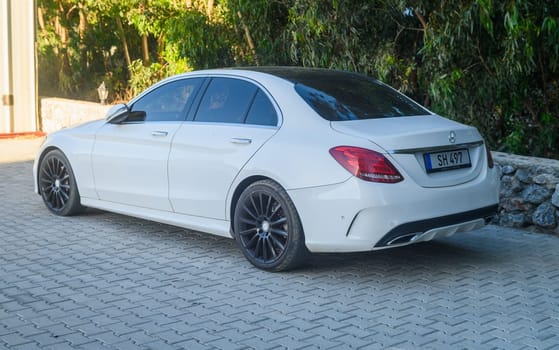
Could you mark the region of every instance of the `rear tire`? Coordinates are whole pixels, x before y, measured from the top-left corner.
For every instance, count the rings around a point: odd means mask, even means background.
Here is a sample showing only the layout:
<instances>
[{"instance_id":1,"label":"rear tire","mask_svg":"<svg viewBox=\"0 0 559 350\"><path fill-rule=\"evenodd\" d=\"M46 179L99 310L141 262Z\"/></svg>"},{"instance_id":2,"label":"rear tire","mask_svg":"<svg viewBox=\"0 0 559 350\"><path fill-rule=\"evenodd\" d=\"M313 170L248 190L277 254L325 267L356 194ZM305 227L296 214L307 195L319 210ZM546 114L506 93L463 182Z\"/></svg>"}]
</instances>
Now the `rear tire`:
<instances>
[{"instance_id":1,"label":"rear tire","mask_svg":"<svg viewBox=\"0 0 559 350\"><path fill-rule=\"evenodd\" d=\"M276 272L293 269L301 265L308 253L305 243L304 234L299 216L293 203L284 189L278 184L270 180L262 180L249 185L242 193L235 207L234 222L234 233L244 255L254 266L264 270Z\"/></svg>"},{"instance_id":2,"label":"rear tire","mask_svg":"<svg viewBox=\"0 0 559 350\"><path fill-rule=\"evenodd\" d=\"M55 214L61 216L68 216L75 215L81 212L85 209L80 203L80 196L72 169L68 160L62 152L58 150L52 150L47 153L41 161L39 167L38 181L40 193L45 204L50 211Z\"/></svg>"}]
</instances>

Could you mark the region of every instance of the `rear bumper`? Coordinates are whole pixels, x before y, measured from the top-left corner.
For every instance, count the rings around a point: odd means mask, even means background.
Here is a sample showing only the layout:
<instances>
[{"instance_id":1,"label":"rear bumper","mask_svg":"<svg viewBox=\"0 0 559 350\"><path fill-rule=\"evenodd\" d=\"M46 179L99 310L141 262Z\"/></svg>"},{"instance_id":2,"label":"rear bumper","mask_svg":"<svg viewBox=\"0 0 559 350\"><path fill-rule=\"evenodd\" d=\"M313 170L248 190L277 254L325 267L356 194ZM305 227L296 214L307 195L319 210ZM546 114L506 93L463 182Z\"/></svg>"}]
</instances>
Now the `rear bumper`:
<instances>
[{"instance_id":1,"label":"rear bumper","mask_svg":"<svg viewBox=\"0 0 559 350\"><path fill-rule=\"evenodd\" d=\"M412 222L406 223L398 226L390 231L375 245L375 249L389 247L411 243L426 241L439 237L447 237L459 232L464 232L474 230L483 226L497 214L498 204L466 212Z\"/></svg>"},{"instance_id":2,"label":"rear bumper","mask_svg":"<svg viewBox=\"0 0 559 350\"><path fill-rule=\"evenodd\" d=\"M312 252L348 252L367 251L404 245L477 229L485 225L487 219L496 213L499 196L499 181L496 169L489 169L485 174L469 182L454 186L435 188L424 188L409 180L396 184L369 183L353 177L343 183L325 186L292 190L287 190L298 211L304 229L306 246Z\"/></svg>"}]
</instances>

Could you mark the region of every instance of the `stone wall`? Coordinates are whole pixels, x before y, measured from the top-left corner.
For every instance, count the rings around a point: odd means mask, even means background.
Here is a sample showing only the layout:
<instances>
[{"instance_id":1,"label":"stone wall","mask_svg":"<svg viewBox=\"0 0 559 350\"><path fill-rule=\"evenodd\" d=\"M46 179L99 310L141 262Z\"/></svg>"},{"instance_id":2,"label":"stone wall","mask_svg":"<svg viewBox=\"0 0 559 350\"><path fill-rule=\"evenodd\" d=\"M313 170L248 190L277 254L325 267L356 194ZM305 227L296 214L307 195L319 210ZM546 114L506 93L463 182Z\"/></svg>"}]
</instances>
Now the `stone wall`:
<instances>
[{"instance_id":1,"label":"stone wall","mask_svg":"<svg viewBox=\"0 0 559 350\"><path fill-rule=\"evenodd\" d=\"M500 208L496 223L502 226L524 228L534 231L540 231L559 234L559 160L520 156L496 152L492 152L495 162L500 166L501 172Z\"/></svg>"},{"instance_id":2,"label":"stone wall","mask_svg":"<svg viewBox=\"0 0 559 350\"><path fill-rule=\"evenodd\" d=\"M40 98L40 113L42 125L42 131L49 133L67 127L84 122L103 118L111 105L102 105L98 103L58 98Z\"/></svg>"}]
</instances>

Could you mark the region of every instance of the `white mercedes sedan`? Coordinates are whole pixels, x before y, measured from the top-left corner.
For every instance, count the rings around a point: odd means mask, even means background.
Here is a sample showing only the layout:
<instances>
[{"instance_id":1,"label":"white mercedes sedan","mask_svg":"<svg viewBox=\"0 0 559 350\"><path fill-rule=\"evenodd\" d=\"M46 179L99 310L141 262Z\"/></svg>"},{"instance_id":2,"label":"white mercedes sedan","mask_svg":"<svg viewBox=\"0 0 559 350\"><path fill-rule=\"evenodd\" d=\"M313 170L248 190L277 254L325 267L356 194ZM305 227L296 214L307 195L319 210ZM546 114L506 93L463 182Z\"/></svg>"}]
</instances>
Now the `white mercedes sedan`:
<instances>
[{"instance_id":1,"label":"white mercedes sedan","mask_svg":"<svg viewBox=\"0 0 559 350\"><path fill-rule=\"evenodd\" d=\"M358 252L397 247L481 228L497 211L499 185L498 174L486 144L476 129L438 116L381 82L360 74L340 71L291 67L259 67L197 71L175 76L159 82L126 104L116 105L107 113L107 118L49 134L37 155L33 170L36 193L40 194L48 210L57 215L73 215L91 207L233 238L249 261L258 268L271 271L292 269L302 263L309 252Z\"/></svg>"}]
</instances>

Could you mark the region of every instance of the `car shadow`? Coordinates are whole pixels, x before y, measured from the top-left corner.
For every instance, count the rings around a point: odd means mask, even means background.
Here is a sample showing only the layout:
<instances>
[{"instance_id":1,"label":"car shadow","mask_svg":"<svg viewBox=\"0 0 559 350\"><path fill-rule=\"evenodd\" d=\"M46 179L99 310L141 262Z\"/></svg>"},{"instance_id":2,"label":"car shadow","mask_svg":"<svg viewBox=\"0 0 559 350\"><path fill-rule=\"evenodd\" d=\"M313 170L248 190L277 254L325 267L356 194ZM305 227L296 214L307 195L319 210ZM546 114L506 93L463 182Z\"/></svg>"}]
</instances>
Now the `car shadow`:
<instances>
[{"instance_id":1,"label":"car shadow","mask_svg":"<svg viewBox=\"0 0 559 350\"><path fill-rule=\"evenodd\" d=\"M432 275L442 272L457 273L465 271L472 273L480 269L490 269L498 271L504 266L511 263L522 265L527 259L542 258L537 254L545 244L545 237L536 237L522 231L499 228L499 229L483 229L469 233L456 235L452 237L395 248L357 253L312 253L301 267L286 273L303 276L335 275L337 279L347 275L353 278L367 278L372 274L382 276L389 274L406 280L420 276L430 279ZM94 222L102 221L106 224L126 228L118 230L119 234L139 236L147 240L163 238L174 242L182 249L188 250L190 246L202 247L218 254L216 258L228 260L231 265L246 264L243 270L247 273L259 271L245 260L235 241L231 239L140 219L96 209L89 208L79 217Z\"/></svg>"},{"instance_id":2,"label":"car shadow","mask_svg":"<svg viewBox=\"0 0 559 350\"><path fill-rule=\"evenodd\" d=\"M319 274L324 273L335 274L339 277L345 275L360 278L367 278L371 275L390 276L407 280L419 278L434 282L442 276L474 276L482 272L491 271L498 274L507 273L513 270L522 275L528 266L544 266L557 259L555 251L559 245L557 237L528 233L523 231L491 226L479 230L450 237L397 248L359 253L329 254L314 254L304 268L306 274Z\"/></svg>"},{"instance_id":3,"label":"car shadow","mask_svg":"<svg viewBox=\"0 0 559 350\"><path fill-rule=\"evenodd\" d=\"M309 267L314 270L333 269L338 269L341 267L365 269L375 269L379 266L388 266L392 269L397 269L408 270L411 268L415 270L424 268L429 269L442 268L459 264L478 264L490 260L494 263L496 257L470 247L462 245L449 239L418 243L401 247L381 250L357 253L313 254Z\"/></svg>"}]
</instances>

